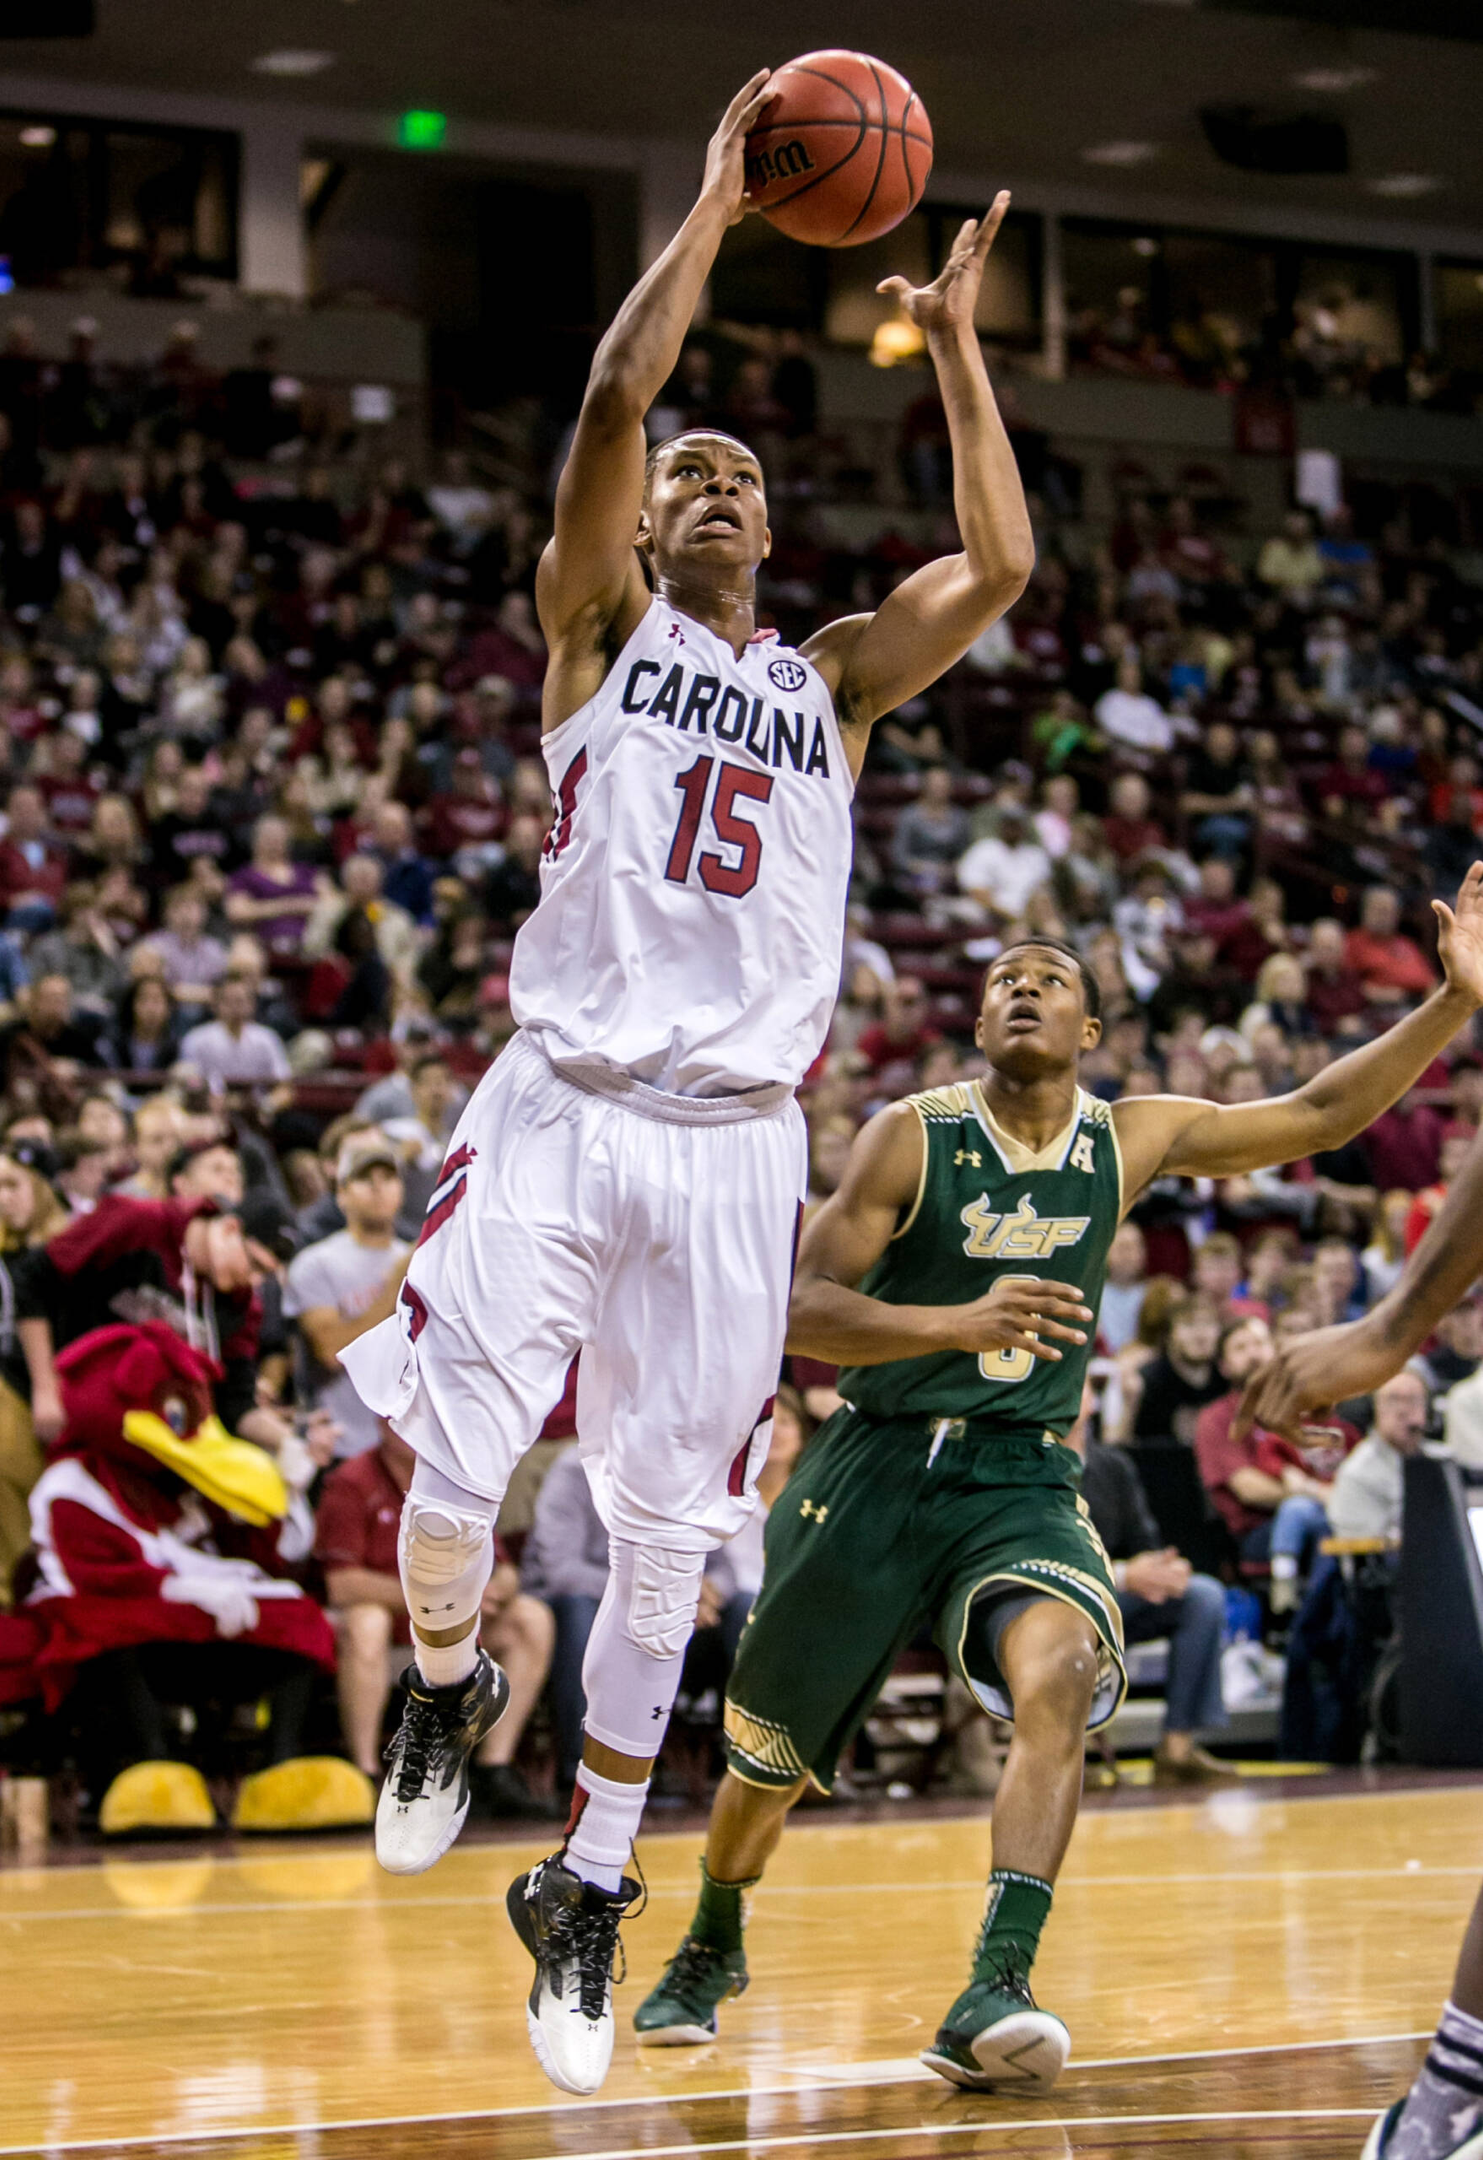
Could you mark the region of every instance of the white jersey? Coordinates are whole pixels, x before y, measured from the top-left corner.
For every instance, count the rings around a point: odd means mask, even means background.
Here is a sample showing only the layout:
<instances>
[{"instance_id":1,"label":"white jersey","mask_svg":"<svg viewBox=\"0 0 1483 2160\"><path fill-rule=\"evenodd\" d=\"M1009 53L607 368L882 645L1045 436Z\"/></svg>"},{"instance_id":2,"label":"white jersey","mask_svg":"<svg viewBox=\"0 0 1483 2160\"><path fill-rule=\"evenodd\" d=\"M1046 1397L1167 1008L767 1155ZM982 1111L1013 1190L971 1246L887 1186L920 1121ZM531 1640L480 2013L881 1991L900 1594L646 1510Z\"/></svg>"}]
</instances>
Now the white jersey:
<instances>
[{"instance_id":1,"label":"white jersey","mask_svg":"<svg viewBox=\"0 0 1483 2160\"><path fill-rule=\"evenodd\" d=\"M596 695L543 740L557 810L541 869L542 899L516 939L510 977L511 1010L559 1070L610 1069L669 1094L708 1096L799 1082L823 1045L839 983L852 839L852 782L830 694L817 670L768 631L751 640L740 657L707 627L656 597Z\"/></svg>"}]
</instances>

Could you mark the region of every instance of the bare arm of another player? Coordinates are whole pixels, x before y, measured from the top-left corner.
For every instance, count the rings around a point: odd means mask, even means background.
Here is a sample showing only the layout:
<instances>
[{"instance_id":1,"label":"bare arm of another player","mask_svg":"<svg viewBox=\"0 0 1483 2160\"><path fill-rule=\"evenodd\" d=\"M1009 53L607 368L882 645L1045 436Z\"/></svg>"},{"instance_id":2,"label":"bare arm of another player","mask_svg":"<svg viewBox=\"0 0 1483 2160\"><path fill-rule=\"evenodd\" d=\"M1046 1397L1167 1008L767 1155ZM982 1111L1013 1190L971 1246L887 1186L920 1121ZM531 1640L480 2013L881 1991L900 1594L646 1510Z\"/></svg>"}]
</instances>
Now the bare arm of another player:
<instances>
[{"instance_id":1,"label":"bare arm of another player","mask_svg":"<svg viewBox=\"0 0 1483 2160\"><path fill-rule=\"evenodd\" d=\"M597 349L571 447L557 490L553 538L540 561L536 590L538 615L552 653L543 696L543 724L549 733L596 692L612 657L646 611L650 598L634 549L642 502L646 451L643 417L678 362L684 339L725 231L743 213L745 136L768 101L764 69L733 98L710 144L699 199L672 242L630 293Z\"/></svg>"},{"instance_id":2,"label":"bare arm of another player","mask_svg":"<svg viewBox=\"0 0 1483 2160\"><path fill-rule=\"evenodd\" d=\"M1238 1437L1255 1422L1270 1430L1295 1434L1306 1413L1373 1390L1394 1376L1432 1332L1441 1318L1461 1301L1483 1270L1483 1137L1475 1140L1441 1207L1394 1286L1361 1321L1308 1333L1283 1343L1272 1360L1248 1384L1234 1429Z\"/></svg>"},{"instance_id":3,"label":"bare arm of another player","mask_svg":"<svg viewBox=\"0 0 1483 2160\"><path fill-rule=\"evenodd\" d=\"M802 1239L791 1302L787 1346L793 1352L840 1365L870 1365L955 1349L975 1354L1013 1348L1057 1362L1062 1354L1042 1338L1051 1335L1079 1344L1087 1337L1074 1323L1092 1321L1078 1288L1052 1281L1002 1280L981 1299L952 1306L898 1305L862 1294L854 1287L880 1257L916 1201L921 1182L926 1141L920 1118L911 1106L898 1103L871 1119L855 1141L839 1189L810 1220Z\"/></svg>"},{"instance_id":4,"label":"bare arm of another player","mask_svg":"<svg viewBox=\"0 0 1483 2160\"><path fill-rule=\"evenodd\" d=\"M1183 1098L1144 1097L1117 1104L1113 1113L1124 1162L1124 1192L1129 1200L1156 1174L1222 1177L1300 1159L1345 1144L1400 1098L1483 1003L1483 864L1474 864L1459 890L1455 912L1439 900L1432 903L1439 920L1439 955L1445 971L1444 986L1383 1035L1343 1058L1290 1094L1246 1104L1219 1106Z\"/></svg>"},{"instance_id":5,"label":"bare arm of another player","mask_svg":"<svg viewBox=\"0 0 1483 2160\"><path fill-rule=\"evenodd\" d=\"M937 680L1021 594L1035 565L1034 539L1019 473L991 388L974 324L974 312L985 262L1010 201L1005 191L982 220L965 222L940 277L918 290L899 277L885 280L879 290L896 294L909 317L924 331L943 400L953 452L955 505L963 552L933 561L904 581L872 615L845 617L817 633L804 649L830 685L842 723L865 726Z\"/></svg>"}]
</instances>

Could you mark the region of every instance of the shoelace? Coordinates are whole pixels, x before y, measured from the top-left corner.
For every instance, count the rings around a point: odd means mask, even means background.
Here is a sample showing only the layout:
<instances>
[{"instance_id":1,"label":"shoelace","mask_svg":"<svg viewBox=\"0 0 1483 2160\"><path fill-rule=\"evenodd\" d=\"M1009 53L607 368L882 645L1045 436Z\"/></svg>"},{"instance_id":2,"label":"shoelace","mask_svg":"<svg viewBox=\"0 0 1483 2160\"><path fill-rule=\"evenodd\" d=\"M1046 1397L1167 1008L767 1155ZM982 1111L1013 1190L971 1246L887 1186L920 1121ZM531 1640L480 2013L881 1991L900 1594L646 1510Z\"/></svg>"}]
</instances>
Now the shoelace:
<instances>
[{"instance_id":1,"label":"shoelace","mask_svg":"<svg viewBox=\"0 0 1483 2160\"><path fill-rule=\"evenodd\" d=\"M414 1692L409 1692L402 1724L386 1751L387 1762L398 1763L396 1774L396 1797L399 1804L408 1804L419 1798L430 1774L435 1777L441 1766L447 1739L443 1721L434 1704Z\"/></svg>"},{"instance_id":2,"label":"shoelace","mask_svg":"<svg viewBox=\"0 0 1483 2160\"><path fill-rule=\"evenodd\" d=\"M723 1953L688 1936L669 1962L666 1974L670 1986L677 1992L691 1988L702 1989L711 1977L716 1963Z\"/></svg>"},{"instance_id":3,"label":"shoelace","mask_svg":"<svg viewBox=\"0 0 1483 2160\"><path fill-rule=\"evenodd\" d=\"M995 1960L986 1970L981 1970L975 1961L974 1980L980 1984L987 1984L999 1992L1010 1996L1030 2007L1034 2007L1028 1977L1011 1957Z\"/></svg>"},{"instance_id":4,"label":"shoelace","mask_svg":"<svg viewBox=\"0 0 1483 2160\"><path fill-rule=\"evenodd\" d=\"M624 1908L616 1902L593 1909L574 1903L559 1909L550 1924L550 1946L553 1957L576 1965L579 2009L582 2015L596 2022L604 2015L609 1978L620 1984L626 1977L626 1964L618 1931ZM613 1974L615 1951L619 1960L619 1970Z\"/></svg>"}]
</instances>

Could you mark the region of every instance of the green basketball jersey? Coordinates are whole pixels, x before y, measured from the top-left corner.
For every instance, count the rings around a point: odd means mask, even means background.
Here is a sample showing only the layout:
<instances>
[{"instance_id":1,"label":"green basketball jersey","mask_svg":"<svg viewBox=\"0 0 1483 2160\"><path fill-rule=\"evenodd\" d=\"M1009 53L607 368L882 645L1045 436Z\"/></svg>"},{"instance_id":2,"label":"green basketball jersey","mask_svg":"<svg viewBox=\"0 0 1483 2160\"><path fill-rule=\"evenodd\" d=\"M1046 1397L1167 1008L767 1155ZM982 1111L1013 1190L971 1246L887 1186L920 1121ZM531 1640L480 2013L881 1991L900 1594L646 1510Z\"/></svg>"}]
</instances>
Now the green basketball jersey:
<instances>
[{"instance_id":1,"label":"green basketball jersey","mask_svg":"<svg viewBox=\"0 0 1483 2160\"><path fill-rule=\"evenodd\" d=\"M998 1127L977 1084L969 1082L908 1098L923 1123L924 1167L916 1199L880 1258L857 1286L863 1294L904 1306L962 1304L983 1296L1003 1277L1042 1277L1076 1285L1093 1314L1099 1310L1108 1251L1122 1208L1122 1165L1109 1105L1079 1089L1070 1124L1037 1156ZM1076 1421L1096 1321L1083 1348L1062 1341L1059 1364L1016 1349L975 1355L952 1351L841 1371L838 1384L845 1401L874 1416L996 1417L1016 1427L1035 1426L1063 1436Z\"/></svg>"}]
</instances>

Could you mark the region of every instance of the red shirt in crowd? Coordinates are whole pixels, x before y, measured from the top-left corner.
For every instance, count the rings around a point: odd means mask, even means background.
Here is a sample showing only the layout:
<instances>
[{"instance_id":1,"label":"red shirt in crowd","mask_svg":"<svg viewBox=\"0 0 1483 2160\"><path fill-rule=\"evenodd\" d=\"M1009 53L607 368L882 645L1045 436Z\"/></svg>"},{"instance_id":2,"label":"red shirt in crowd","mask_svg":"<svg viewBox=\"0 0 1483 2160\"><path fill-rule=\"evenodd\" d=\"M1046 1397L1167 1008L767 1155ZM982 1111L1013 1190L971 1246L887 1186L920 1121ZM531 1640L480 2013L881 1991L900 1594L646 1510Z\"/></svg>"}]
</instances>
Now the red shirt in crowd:
<instances>
[{"instance_id":1,"label":"red shirt in crowd","mask_svg":"<svg viewBox=\"0 0 1483 2160\"><path fill-rule=\"evenodd\" d=\"M1413 939L1400 933L1384 939L1361 927L1349 931L1346 943L1346 961L1363 986L1395 989L1403 993L1420 996L1430 991L1437 981L1435 970Z\"/></svg>"},{"instance_id":2,"label":"red shirt in crowd","mask_svg":"<svg viewBox=\"0 0 1483 2160\"><path fill-rule=\"evenodd\" d=\"M1369 1008L1357 974L1347 966L1332 974L1317 970L1310 971L1307 978L1305 1004L1322 1034L1328 1036L1334 1033L1342 1021L1366 1012Z\"/></svg>"},{"instance_id":3,"label":"red shirt in crowd","mask_svg":"<svg viewBox=\"0 0 1483 2160\"><path fill-rule=\"evenodd\" d=\"M1346 1421L1337 1420L1331 1425L1314 1429L1299 1442L1262 1430L1256 1438L1254 1466L1279 1481L1288 1469L1297 1469L1320 1483L1329 1484L1345 1458L1361 1438L1359 1431Z\"/></svg>"},{"instance_id":4,"label":"red shirt in crowd","mask_svg":"<svg viewBox=\"0 0 1483 2160\"><path fill-rule=\"evenodd\" d=\"M1398 1188L1417 1193L1434 1184L1438 1179L1441 1141L1446 1126L1440 1113L1426 1105L1415 1105L1408 1110L1397 1104L1377 1118L1362 1136L1361 1143L1369 1160L1373 1184L1382 1192Z\"/></svg>"},{"instance_id":5,"label":"red shirt in crowd","mask_svg":"<svg viewBox=\"0 0 1483 2160\"><path fill-rule=\"evenodd\" d=\"M1137 819L1108 815L1102 821L1103 833L1109 847L1121 866L1130 864L1143 854L1168 848L1168 838L1161 825L1153 818Z\"/></svg>"},{"instance_id":6,"label":"red shirt in crowd","mask_svg":"<svg viewBox=\"0 0 1483 2160\"><path fill-rule=\"evenodd\" d=\"M65 852L47 841L24 845L7 840L0 842L0 912L5 912L25 896L40 895L54 904L59 902L67 882L68 864Z\"/></svg>"},{"instance_id":7,"label":"red shirt in crowd","mask_svg":"<svg viewBox=\"0 0 1483 2160\"><path fill-rule=\"evenodd\" d=\"M1238 1542L1267 1519L1272 1510L1253 1508L1240 1499L1229 1484L1232 1477L1241 1467L1261 1468L1258 1451L1262 1443L1275 1437L1256 1427L1244 1440L1233 1439L1231 1428L1243 1391L1235 1389L1202 1408L1196 1420L1194 1445L1200 1476L1214 1507Z\"/></svg>"}]
</instances>

